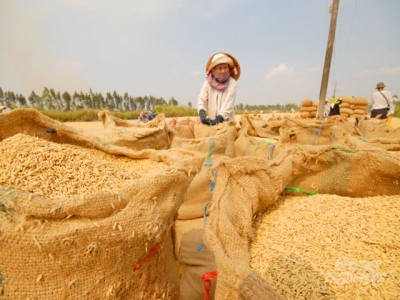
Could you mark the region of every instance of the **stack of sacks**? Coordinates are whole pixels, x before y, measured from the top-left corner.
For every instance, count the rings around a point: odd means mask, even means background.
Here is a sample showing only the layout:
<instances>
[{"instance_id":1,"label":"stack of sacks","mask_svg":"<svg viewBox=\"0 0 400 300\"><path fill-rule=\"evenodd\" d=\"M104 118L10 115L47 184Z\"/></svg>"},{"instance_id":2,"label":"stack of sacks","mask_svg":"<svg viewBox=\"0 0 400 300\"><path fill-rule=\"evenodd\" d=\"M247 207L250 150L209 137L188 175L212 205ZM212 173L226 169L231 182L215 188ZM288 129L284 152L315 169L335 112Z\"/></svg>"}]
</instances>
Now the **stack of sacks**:
<instances>
[{"instance_id":1,"label":"stack of sacks","mask_svg":"<svg viewBox=\"0 0 400 300\"><path fill-rule=\"evenodd\" d=\"M356 97L355 99L354 108L353 106L354 117L360 120L364 120L365 119L367 115L368 105L369 104L368 100L363 97Z\"/></svg>"},{"instance_id":2,"label":"stack of sacks","mask_svg":"<svg viewBox=\"0 0 400 300\"><path fill-rule=\"evenodd\" d=\"M339 99L342 99L342 103L340 105L340 116L344 118L352 117L354 113L353 110L352 108L351 110L351 106L354 106L355 100L353 97L351 97L343 95L344 96L340 96Z\"/></svg>"},{"instance_id":3,"label":"stack of sacks","mask_svg":"<svg viewBox=\"0 0 400 300\"><path fill-rule=\"evenodd\" d=\"M305 119L315 117L317 112L318 102L316 102L310 99L305 99L302 101L299 111L300 109L300 117Z\"/></svg>"}]
</instances>

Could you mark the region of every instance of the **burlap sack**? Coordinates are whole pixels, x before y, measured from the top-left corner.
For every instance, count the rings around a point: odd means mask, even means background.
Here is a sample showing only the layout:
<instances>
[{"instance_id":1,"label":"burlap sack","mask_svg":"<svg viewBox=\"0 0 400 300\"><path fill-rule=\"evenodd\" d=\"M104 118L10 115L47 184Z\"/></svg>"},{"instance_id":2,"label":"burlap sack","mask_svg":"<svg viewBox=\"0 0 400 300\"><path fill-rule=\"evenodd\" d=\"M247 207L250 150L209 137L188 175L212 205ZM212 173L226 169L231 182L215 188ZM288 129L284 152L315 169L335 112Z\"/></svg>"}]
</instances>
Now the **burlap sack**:
<instances>
[{"instance_id":1,"label":"burlap sack","mask_svg":"<svg viewBox=\"0 0 400 300\"><path fill-rule=\"evenodd\" d=\"M101 111L98 115L102 122L104 127L104 132L102 139L113 145L121 146L136 150L150 149L165 150L169 148L169 136L164 114L157 115L155 119L144 124L133 124L110 115L108 111Z\"/></svg>"},{"instance_id":2,"label":"burlap sack","mask_svg":"<svg viewBox=\"0 0 400 300\"><path fill-rule=\"evenodd\" d=\"M329 193L350 194L359 197L363 195L395 194L400 195L400 188L395 183L400 173L400 161L395 160L393 156L385 155L385 150L357 151L341 146L292 145L280 153L277 158L271 161L259 158L242 157L223 161L216 169L216 186L211 204L212 208L206 222L205 241L206 245L214 254L218 272L215 299L283 299L280 295L273 291L267 281L256 274L250 267L250 255L248 248L253 234L252 225L253 216L278 199L280 193L284 191L285 187L291 187L308 182L314 181L315 185L300 186L307 190L319 188ZM377 170L367 166L370 160L382 167ZM363 172L367 167L367 173Z\"/></svg>"},{"instance_id":3,"label":"burlap sack","mask_svg":"<svg viewBox=\"0 0 400 300\"><path fill-rule=\"evenodd\" d=\"M257 119L250 115L245 114L241 116L240 123L241 130L245 128L248 135L256 137L269 138L276 139L279 135L279 131L280 127L285 123L285 119L280 117L275 119L271 118L267 120Z\"/></svg>"},{"instance_id":4,"label":"burlap sack","mask_svg":"<svg viewBox=\"0 0 400 300\"><path fill-rule=\"evenodd\" d=\"M301 111L299 112L313 112L317 111L317 107L315 106L309 106L311 107L305 106L301 106L299 110Z\"/></svg>"},{"instance_id":5,"label":"burlap sack","mask_svg":"<svg viewBox=\"0 0 400 300\"><path fill-rule=\"evenodd\" d=\"M352 110L349 108L344 107L340 107L340 115L345 114L349 116L351 116L353 114L353 110Z\"/></svg>"},{"instance_id":6,"label":"burlap sack","mask_svg":"<svg viewBox=\"0 0 400 300\"><path fill-rule=\"evenodd\" d=\"M194 126L197 122L189 118L184 119L180 120L177 118L171 120L169 125L168 126L169 130L172 132L172 136L174 137L178 137L182 138L191 139L195 138Z\"/></svg>"},{"instance_id":7,"label":"burlap sack","mask_svg":"<svg viewBox=\"0 0 400 300\"><path fill-rule=\"evenodd\" d=\"M201 138L212 137L218 135L226 135L227 139L225 154L229 157L233 158L236 157L234 146L234 143L237 137L237 129L235 121L228 121L230 122L225 122L218 124L214 126L205 125L199 122L197 122L194 126L195 138Z\"/></svg>"},{"instance_id":8,"label":"burlap sack","mask_svg":"<svg viewBox=\"0 0 400 300\"><path fill-rule=\"evenodd\" d=\"M167 168L151 175L144 175L117 190L110 189L84 195L64 197L51 200L24 190L16 190L10 187L2 187L0 192L1 206L4 210L0 211L0 268L2 291L5 299L129 299L159 297L170 299L179 299L179 272L174 255L170 229L174 221L177 212L196 169L200 169L203 158L190 151L179 149L159 151L152 150L134 151L127 148L116 146L50 119L34 110L15 110L4 116L0 115L0 136L2 141L8 136L24 133L34 136L42 136L47 140L62 144L70 144L90 149L97 149L104 152L104 160L108 156L136 159L145 159L167 163ZM40 161L36 164L40 167Z\"/></svg>"},{"instance_id":9,"label":"burlap sack","mask_svg":"<svg viewBox=\"0 0 400 300\"><path fill-rule=\"evenodd\" d=\"M313 106L313 103L314 101L310 99L304 99L303 101L302 99L301 106L307 107L309 107Z\"/></svg>"},{"instance_id":10,"label":"burlap sack","mask_svg":"<svg viewBox=\"0 0 400 300\"><path fill-rule=\"evenodd\" d=\"M171 150L177 148L190 150L204 157L204 163L199 170L192 170L197 172L187 190L185 200L179 209L177 219L186 220L199 218L206 214L208 215L208 208L205 213L207 203L209 202L212 196L212 174L210 174L210 169L214 166L219 164L223 160L228 158L225 153L227 146L228 134L226 130L224 134L219 134L211 137L203 138L189 139L175 138L171 145Z\"/></svg>"},{"instance_id":11,"label":"burlap sack","mask_svg":"<svg viewBox=\"0 0 400 300\"><path fill-rule=\"evenodd\" d=\"M252 136L248 133L250 127L246 126L241 128L239 132L239 136L235 142L235 150L237 157L246 156L262 157L268 159L272 159L277 156L280 151L282 150L282 146L278 142L279 137L276 135L275 139Z\"/></svg>"},{"instance_id":12,"label":"burlap sack","mask_svg":"<svg viewBox=\"0 0 400 300\"><path fill-rule=\"evenodd\" d=\"M300 117L304 119L311 118L311 114L308 112L300 112Z\"/></svg>"},{"instance_id":13,"label":"burlap sack","mask_svg":"<svg viewBox=\"0 0 400 300\"><path fill-rule=\"evenodd\" d=\"M196 218L198 219L184 220L176 220L173 227L175 235L175 254L178 259L181 268L180 287L180 300L203 300L205 296L205 292L203 286L203 282L202 278L204 274L214 271L216 268L214 255L204 244L205 218ZM210 299L214 299L215 287L215 283L209 293Z\"/></svg>"},{"instance_id":14,"label":"burlap sack","mask_svg":"<svg viewBox=\"0 0 400 300\"><path fill-rule=\"evenodd\" d=\"M358 106L367 106L369 103L369 101L363 97L356 97L354 101L355 105Z\"/></svg>"},{"instance_id":15,"label":"burlap sack","mask_svg":"<svg viewBox=\"0 0 400 300\"><path fill-rule=\"evenodd\" d=\"M204 242L202 221L207 217L209 209L209 203L212 197L213 189L213 174L209 172L213 166L217 165L223 160L229 158L225 155L228 142L228 132L225 125L225 132L220 132L214 136L202 138L190 139L174 138L171 145L171 150L178 148L188 149L203 155L204 159L204 163L198 174L196 174L187 190L185 200L179 208L176 222L174 226L175 234L176 255L179 259L180 265L183 269L180 281L180 286L182 290L181 300L189 299L191 300L200 299L204 299L204 292L202 286L202 275L206 272L211 271L215 268L213 254L205 247L200 247Z\"/></svg>"},{"instance_id":16,"label":"burlap sack","mask_svg":"<svg viewBox=\"0 0 400 300\"><path fill-rule=\"evenodd\" d=\"M359 123L359 130L363 138L367 141L370 139L382 138L387 139L391 139L395 140L399 138L400 134L400 128L394 128L388 125L387 120L373 119L369 119Z\"/></svg>"},{"instance_id":17,"label":"burlap sack","mask_svg":"<svg viewBox=\"0 0 400 300\"><path fill-rule=\"evenodd\" d=\"M355 104L355 98L349 96L343 95L339 96L338 98L342 99L342 104L344 104L345 103L350 105L351 104ZM359 101L358 103L360 103Z\"/></svg>"},{"instance_id":18,"label":"burlap sack","mask_svg":"<svg viewBox=\"0 0 400 300\"><path fill-rule=\"evenodd\" d=\"M297 119L287 116L286 117L286 121L281 128L280 133L280 140L279 140L282 145L288 144L292 144L296 143L301 144L321 145L334 144L330 129L335 123L335 119L330 119L326 121L312 120L305 120Z\"/></svg>"}]
</instances>

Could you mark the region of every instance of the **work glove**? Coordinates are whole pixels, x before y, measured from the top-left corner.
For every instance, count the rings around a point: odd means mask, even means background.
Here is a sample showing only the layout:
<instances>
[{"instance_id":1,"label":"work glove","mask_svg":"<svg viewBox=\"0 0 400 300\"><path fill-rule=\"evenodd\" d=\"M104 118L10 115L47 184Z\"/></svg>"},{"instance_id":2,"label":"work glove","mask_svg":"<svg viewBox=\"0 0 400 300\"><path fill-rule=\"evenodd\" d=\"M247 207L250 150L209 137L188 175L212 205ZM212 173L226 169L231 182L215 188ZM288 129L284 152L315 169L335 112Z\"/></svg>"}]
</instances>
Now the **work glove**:
<instances>
[{"instance_id":1,"label":"work glove","mask_svg":"<svg viewBox=\"0 0 400 300\"><path fill-rule=\"evenodd\" d=\"M215 124L222 123L224 121L223 117L220 115L219 115L215 118L217 119L211 120L212 119L207 119L207 123L205 124L213 125L217 125Z\"/></svg>"},{"instance_id":2,"label":"work glove","mask_svg":"<svg viewBox=\"0 0 400 300\"><path fill-rule=\"evenodd\" d=\"M200 119L203 124L208 124L208 122L206 121L210 120L206 118L206 113L204 109L201 109L199 112Z\"/></svg>"}]
</instances>

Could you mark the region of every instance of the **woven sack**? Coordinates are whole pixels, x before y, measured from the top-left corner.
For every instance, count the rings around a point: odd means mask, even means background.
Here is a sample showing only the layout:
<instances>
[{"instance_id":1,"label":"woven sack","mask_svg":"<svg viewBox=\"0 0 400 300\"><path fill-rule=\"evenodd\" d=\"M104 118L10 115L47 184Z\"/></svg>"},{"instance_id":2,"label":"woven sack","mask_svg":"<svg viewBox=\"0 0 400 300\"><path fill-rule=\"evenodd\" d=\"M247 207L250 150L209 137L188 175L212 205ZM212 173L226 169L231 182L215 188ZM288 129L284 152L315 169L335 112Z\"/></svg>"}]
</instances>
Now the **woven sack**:
<instances>
[{"instance_id":1,"label":"woven sack","mask_svg":"<svg viewBox=\"0 0 400 300\"><path fill-rule=\"evenodd\" d=\"M303 101L302 99L301 106L307 107L308 106L313 106L313 100L309 99L304 99Z\"/></svg>"},{"instance_id":2,"label":"woven sack","mask_svg":"<svg viewBox=\"0 0 400 300\"><path fill-rule=\"evenodd\" d=\"M229 121L225 122L212 126L206 125L199 122L194 125L195 138L200 138L211 137L222 134L227 136L227 142L226 149L225 153L227 156L232 158L236 156L234 148L234 143L237 137L237 132L236 121Z\"/></svg>"},{"instance_id":3,"label":"woven sack","mask_svg":"<svg viewBox=\"0 0 400 300\"><path fill-rule=\"evenodd\" d=\"M241 128L239 135L235 143L235 151L237 157L243 156L247 156L262 157L267 159L271 159L277 156L282 147L278 142L279 137L271 138L265 138L252 136L248 134L248 126Z\"/></svg>"},{"instance_id":4,"label":"woven sack","mask_svg":"<svg viewBox=\"0 0 400 300\"><path fill-rule=\"evenodd\" d=\"M287 116L285 124L281 128L280 143L283 145L292 144L296 143L300 144L323 145L332 144L333 142L330 130L330 127L335 124L335 119L330 119L326 121L312 120L305 120L297 119Z\"/></svg>"},{"instance_id":5,"label":"woven sack","mask_svg":"<svg viewBox=\"0 0 400 300\"><path fill-rule=\"evenodd\" d=\"M355 105L360 106L360 105L363 106L367 106L369 104L368 100L363 97L356 97L355 100Z\"/></svg>"},{"instance_id":6,"label":"woven sack","mask_svg":"<svg viewBox=\"0 0 400 300\"><path fill-rule=\"evenodd\" d=\"M133 124L110 115L108 111L101 111L98 115L102 121L104 128L104 132L102 139L114 145L126 147L135 150L152 149L161 150L165 150L169 148L169 136L164 114L157 115L156 118L144 124Z\"/></svg>"},{"instance_id":7,"label":"woven sack","mask_svg":"<svg viewBox=\"0 0 400 300\"><path fill-rule=\"evenodd\" d=\"M152 150L136 151L113 145L47 117L34 110L29 109L10 112L0 116L0 125L1 142L11 132L10 138L22 133L32 136L42 136L48 141L52 141L58 144L69 144L102 152L105 160L109 157L124 159L144 159L165 163L167 168L133 181L117 190L109 189L79 196L69 196L52 199L24 190L19 190L3 185L0 190L0 207L5 208L0 214L0 268L2 292L5 299L133 299L137 297L149 298L165 296L169 299L179 299L179 272L173 252L172 238L170 229L188 186L195 173L189 174L188 169L200 169L202 158L192 152L181 149L158 151ZM3 164L7 158L2 158ZM36 162L39 168L41 162Z\"/></svg>"},{"instance_id":8,"label":"woven sack","mask_svg":"<svg viewBox=\"0 0 400 300\"><path fill-rule=\"evenodd\" d=\"M311 118L311 114L308 112L300 112L300 117L304 119Z\"/></svg>"},{"instance_id":9,"label":"woven sack","mask_svg":"<svg viewBox=\"0 0 400 300\"><path fill-rule=\"evenodd\" d=\"M241 129L247 127L247 132L250 136L268 138L276 138L279 134L279 130L282 125L285 121L284 118L275 119L271 118L267 120L261 119L254 119L251 115L245 114L241 116L240 125Z\"/></svg>"},{"instance_id":10,"label":"woven sack","mask_svg":"<svg viewBox=\"0 0 400 300\"><path fill-rule=\"evenodd\" d=\"M197 170L192 170L196 174L188 188L185 196L185 200L180 207L177 218L181 220L185 220L199 218L208 213L207 204L210 200L212 195L212 174L210 174L211 167L218 164L223 160L228 158L225 153L227 146L227 130L225 134L221 133L212 137L189 139L175 138L171 145L171 150L176 148L181 149L186 149L195 152L203 157L204 161L203 165Z\"/></svg>"},{"instance_id":11,"label":"woven sack","mask_svg":"<svg viewBox=\"0 0 400 300\"><path fill-rule=\"evenodd\" d=\"M197 122L189 118L184 119L180 120L179 118L175 119L172 119L169 124L168 128L172 133L173 137L178 137L182 138L191 139L195 138L194 127L195 123Z\"/></svg>"},{"instance_id":12,"label":"woven sack","mask_svg":"<svg viewBox=\"0 0 400 300\"><path fill-rule=\"evenodd\" d=\"M301 111L299 112L313 112L317 111L317 107L315 106L308 106L310 107L305 106L301 106L299 110Z\"/></svg>"},{"instance_id":13,"label":"woven sack","mask_svg":"<svg viewBox=\"0 0 400 300\"><path fill-rule=\"evenodd\" d=\"M176 220L173 227L174 231L174 242L175 256L177 257L180 264L181 273L180 280L180 300L203 300L205 296L202 277L206 274L216 269L214 254L204 245L204 218L195 218L197 219L183 220ZM215 283L208 294L210 299L214 299L215 287Z\"/></svg>"},{"instance_id":14,"label":"woven sack","mask_svg":"<svg viewBox=\"0 0 400 300\"><path fill-rule=\"evenodd\" d=\"M272 289L268 282L253 271L250 266L249 244L253 235L252 221L254 216L276 201L280 193L284 191L285 187L293 187L300 175L304 180L313 176L315 171L321 175L320 171L325 170L327 183L324 188L330 184L330 192L334 191L351 194L367 194L371 196L381 194L400 194L400 188L394 184L394 178L400 174L400 162L392 157L382 155L384 150L360 151L351 151L344 147L300 145L294 145L285 149L273 161L267 161L261 158L241 157L225 161L215 168L217 173L215 190L211 204L212 206L210 214L206 221L205 244L214 254L218 272L215 299L283 299L280 295ZM376 159L378 163L385 167L390 165L391 170L380 169L376 175L371 167L368 171L368 178L376 178L377 182L368 187L369 182L365 182L362 163L370 161ZM346 179L341 180L341 173L335 171L343 171L350 166L351 170L344 173ZM322 182L317 182L313 189L307 185L306 190L314 189ZM380 178L380 176L390 179Z\"/></svg>"}]
</instances>

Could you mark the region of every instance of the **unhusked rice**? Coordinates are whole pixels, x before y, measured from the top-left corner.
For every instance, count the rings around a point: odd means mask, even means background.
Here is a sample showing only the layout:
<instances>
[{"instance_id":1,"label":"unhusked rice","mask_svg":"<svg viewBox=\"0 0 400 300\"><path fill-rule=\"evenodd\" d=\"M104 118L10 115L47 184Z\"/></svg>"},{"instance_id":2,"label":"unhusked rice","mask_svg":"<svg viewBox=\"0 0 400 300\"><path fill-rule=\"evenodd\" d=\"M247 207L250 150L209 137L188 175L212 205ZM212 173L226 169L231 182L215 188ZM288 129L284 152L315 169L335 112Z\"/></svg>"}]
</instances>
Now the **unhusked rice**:
<instances>
[{"instance_id":1,"label":"unhusked rice","mask_svg":"<svg viewBox=\"0 0 400 300\"><path fill-rule=\"evenodd\" d=\"M284 196L256 218L253 224L256 233L250 248L252 260L251 265L252 269L269 282L275 290L288 299L398 299L400 292L400 200L398 195L392 196L357 198L342 197L334 195L317 195L305 197Z\"/></svg>"},{"instance_id":2,"label":"unhusked rice","mask_svg":"<svg viewBox=\"0 0 400 300\"><path fill-rule=\"evenodd\" d=\"M67 144L59 144L35 137L23 134L17 134L0 142L0 185L17 188L50 198L56 198L62 196L74 196L97 192L103 190L114 191L118 189L141 176L161 171L168 164L148 159L134 159L124 156L112 155L99 150L85 148Z\"/></svg>"}]
</instances>

